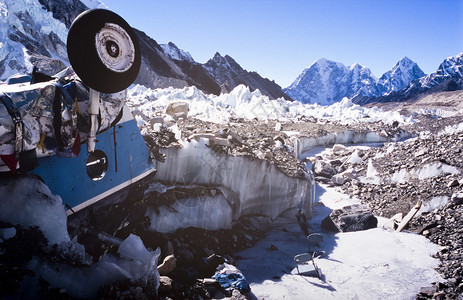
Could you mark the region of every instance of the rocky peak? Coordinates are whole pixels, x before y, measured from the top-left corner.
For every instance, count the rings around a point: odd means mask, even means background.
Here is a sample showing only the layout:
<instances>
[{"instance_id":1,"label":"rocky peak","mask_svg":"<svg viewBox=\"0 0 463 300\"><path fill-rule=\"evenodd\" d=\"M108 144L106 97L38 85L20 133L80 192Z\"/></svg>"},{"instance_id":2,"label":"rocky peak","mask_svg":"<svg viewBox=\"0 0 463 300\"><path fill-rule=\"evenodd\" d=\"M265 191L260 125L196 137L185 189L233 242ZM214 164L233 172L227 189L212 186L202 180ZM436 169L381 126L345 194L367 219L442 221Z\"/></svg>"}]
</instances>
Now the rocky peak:
<instances>
[{"instance_id":1,"label":"rocky peak","mask_svg":"<svg viewBox=\"0 0 463 300\"><path fill-rule=\"evenodd\" d=\"M43 8L52 13L54 18L59 20L65 24L68 29L75 18L82 12L89 8L79 0L63 0L59 1L53 0L38 0L43 6Z\"/></svg>"},{"instance_id":2,"label":"rocky peak","mask_svg":"<svg viewBox=\"0 0 463 300\"><path fill-rule=\"evenodd\" d=\"M274 82L266 78L262 78L257 72L249 72L241 67L231 56L227 55L223 56L218 52L216 52L213 58L209 59L203 66L216 81L220 84L222 92L227 93L231 92L236 87L241 84L247 86L251 91L255 91L257 88L261 93L270 97L271 99L284 98L288 100L293 100L284 93L279 85Z\"/></svg>"},{"instance_id":3,"label":"rocky peak","mask_svg":"<svg viewBox=\"0 0 463 300\"><path fill-rule=\"evenodd\" d=\"M463 77L463 53L453 57L449 57L443 61L436 72L438 75L447 76L454 76Z\"/></svg>"},{"instance_id":4,"label":"rocky peak","mask_svg":"<svg viewBox=\"0 0 463 300\"><path fill-rule=\"evenodd\" d=\"M233 58L228 55L223 56L218 52L216 52L213 58L208 61L205 65L207 66L211 66L215 65L218 66L222 65L225 66L232 67L232 65L236 68L237 66L240 67Z\"/></svg>"},{"instance_id":5,"label":"rocky peak","mask_svg":"<svg viewBox=\"0 0 463 300\"><path fill-rule=\"evenodd\" d=\"M164 54L165 54L172 59L180 61L187 61L192 63L195 62L190 53L178 48L174 43L170 42L167 44L161 44L160 46L162 47Z\"/></svg>"},{"instance_id":6,"label":"rocky peak","mask_svg":"<svg viewBox=\"0 0 463 300\"><path fill-rule=\"evenodd\" d=\"M380 91L381 95L386 95L392 93L390 92L398 91L404 88L412 81L425 76L425 73L420 69L416 63L407 57L403 57L392 69L382 75L378 82L378 87Z\"/></svg>"},{"instance_id":7,"label":"rocky peak","mask_svg":"<svg viewBox=\"0 0 463 300\"><path fill-rule=\"evenodd\" d=\"M347 67L341 63L322 58L316 61L309 67L304 70L301 74L288 88L284 90L291 97L305 103L317 103L323 105L329 105L340 100L345 97L352 97L356 95L360 92L363 94L376 93L375 87L376 81L370 70L356 63L349 67Z\"/></svg>"}]
</instances>

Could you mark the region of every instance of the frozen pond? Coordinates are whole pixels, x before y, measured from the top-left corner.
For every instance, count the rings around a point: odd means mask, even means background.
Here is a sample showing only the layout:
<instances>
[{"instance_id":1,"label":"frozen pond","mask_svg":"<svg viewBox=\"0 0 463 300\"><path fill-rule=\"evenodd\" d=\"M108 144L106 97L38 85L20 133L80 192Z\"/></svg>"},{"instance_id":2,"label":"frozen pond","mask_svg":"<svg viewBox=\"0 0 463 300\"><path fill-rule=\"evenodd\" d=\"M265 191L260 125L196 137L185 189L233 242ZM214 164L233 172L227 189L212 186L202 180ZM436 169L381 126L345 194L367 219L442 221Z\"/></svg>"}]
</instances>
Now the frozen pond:
<instances>
[{"instance_id":1,"label":"frozen pond","mask_svg":"<svg viewBox=\"0 0 463 300\"><path fill-rule=\"evenodd\" d=\"M379 228L364 231L333 234L324 234L327 254L317 262L323 274L322 279L294 274L295 268L293 256L307 251L307 242L297 223L292 211L277 219L266 238L253 247L237 253L242 258L237 261L237 266L249 281L253 295L258 299L413 299L421 287L431 286L432 282L440 281L441 277L434 269L440 262L430 256L438 251L437 245L431 243L424 237L412 233L390 231ZM314 208L314 216L311 222L314 231L319 232L321 220L330 213L332 209L355 203L356 199L350 199L345 195L325 186L317 186L317 198L327 206Z\"/></svg>"},{"instance_id":2,"label":"frozen pond","mask_svg":"<svg viewBox=\"0 0 463 300\"><path fill-rule=\"evenodd\" d=\"M307 159L307 158L316 157L321 153L327 150L332 149L333 145L329 147L323 146L319 146L312 148L309 150L302 153L299 158L302 161L306 160L305 165L305 166L307 170L311 170L312 168L312 162L308 160ZM384 143L360 143L356 144L352 144L344 145L346 148L350 148L367 149L373 147L380 147L384 146Z\"/></svg>"}]
</instances>

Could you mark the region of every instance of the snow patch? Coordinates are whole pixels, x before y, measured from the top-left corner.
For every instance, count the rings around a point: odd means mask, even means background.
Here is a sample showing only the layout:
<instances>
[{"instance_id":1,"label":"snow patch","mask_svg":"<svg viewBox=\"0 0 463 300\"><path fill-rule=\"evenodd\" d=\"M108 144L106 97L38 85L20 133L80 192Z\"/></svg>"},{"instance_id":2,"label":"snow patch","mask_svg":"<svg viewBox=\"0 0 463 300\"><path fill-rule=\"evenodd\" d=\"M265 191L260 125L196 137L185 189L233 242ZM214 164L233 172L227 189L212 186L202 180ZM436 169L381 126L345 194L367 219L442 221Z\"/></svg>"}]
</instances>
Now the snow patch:
<instances>
[{"instance_id":1,"label":"snow patch","mask_svg":"<svg viewBox=\"0 0 463 300\"><path fill-rule=\"evenodd\" d=\"M428 202L423 204L420 209L417 213L417 217L418 216L424 212L430 212L436 209L441 208L448 204L449 202L449 197L445 196L435 196Z\"/></svg>"}]
</instances>

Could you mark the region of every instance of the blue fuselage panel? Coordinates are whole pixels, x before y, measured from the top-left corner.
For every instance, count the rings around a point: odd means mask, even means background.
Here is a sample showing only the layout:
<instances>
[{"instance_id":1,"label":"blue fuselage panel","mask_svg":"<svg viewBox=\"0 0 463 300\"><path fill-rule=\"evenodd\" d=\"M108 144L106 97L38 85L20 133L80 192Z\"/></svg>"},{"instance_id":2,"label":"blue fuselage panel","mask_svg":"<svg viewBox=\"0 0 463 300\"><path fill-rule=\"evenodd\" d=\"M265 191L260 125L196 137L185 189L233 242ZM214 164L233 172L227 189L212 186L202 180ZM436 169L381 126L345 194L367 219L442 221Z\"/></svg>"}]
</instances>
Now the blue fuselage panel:
<instances>
[{"instance_id":1,"label":"blue fuselage panel","mask_svg":"<svg viewBox=\"0 0 463 300\"><path fill-rule=\"evenodd\" d=\"M103 177L97 180L89 175L87 165L91 154L87 152L87 145L83 143L77 158L53 156L40 158L38 167L32 171L41 177L53 193L62 197L63 204L67 204L76 211L82 209L110 196L128 187L139 180L154 172L154 166L142 136L134 119L117 124L106 131L97 135L96 152L106 154L107 168Z\"/></svg>"}]
</instances>

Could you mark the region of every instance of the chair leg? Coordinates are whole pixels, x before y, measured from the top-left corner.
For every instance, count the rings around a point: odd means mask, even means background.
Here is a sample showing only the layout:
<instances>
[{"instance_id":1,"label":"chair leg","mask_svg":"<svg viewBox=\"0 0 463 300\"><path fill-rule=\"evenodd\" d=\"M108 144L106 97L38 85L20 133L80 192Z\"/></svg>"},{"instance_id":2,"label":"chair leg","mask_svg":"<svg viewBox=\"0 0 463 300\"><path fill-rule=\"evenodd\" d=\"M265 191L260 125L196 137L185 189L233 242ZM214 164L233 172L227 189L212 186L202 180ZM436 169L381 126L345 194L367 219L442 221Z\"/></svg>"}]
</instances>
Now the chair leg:
<instances>
[{"instance_id":1,"label":"chair leg","mask_svg":"<svg viewBox=\"0 0 463 300\"><path fill-rule=\"evenodd\" d=\"M313 267L314 265L314 270L316 271L317 275L318 278L321 279L321 271L315 262L314 258L313 260L312 258Z\"/></svg>"}]
</instances>

